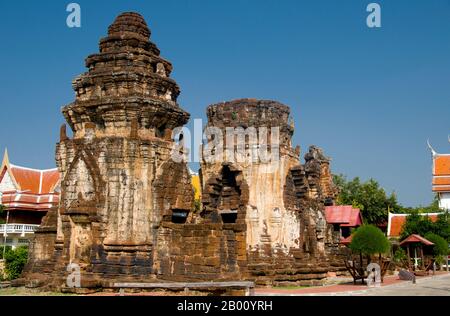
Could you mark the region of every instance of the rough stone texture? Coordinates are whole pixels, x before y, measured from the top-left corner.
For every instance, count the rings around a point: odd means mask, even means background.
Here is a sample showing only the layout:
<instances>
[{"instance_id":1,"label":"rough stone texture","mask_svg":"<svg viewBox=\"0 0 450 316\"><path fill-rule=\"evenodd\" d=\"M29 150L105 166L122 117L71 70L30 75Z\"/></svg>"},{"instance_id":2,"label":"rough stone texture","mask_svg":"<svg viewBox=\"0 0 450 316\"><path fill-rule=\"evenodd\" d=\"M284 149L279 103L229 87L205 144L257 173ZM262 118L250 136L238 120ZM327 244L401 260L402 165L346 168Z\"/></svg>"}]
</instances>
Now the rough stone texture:
<instances>
[{"instance_id":1,"label":"rough stone texture","mask_svg":"<svg viewBox=\"0 0 450 316\"><path fill-rule=\"evenodd\" d=\"M250 279L262 284L283 284L290 281L299 284L315 284L326 276L327 272L339 269L336 235L325 221L323 203L332 203L336 193L331 181L329 161L317 147L311 147L302 166L299 159L300 149L290 146L295 125L289 119L290 108L277 102L244 99L208 107L208 125L224 130L228 127L280 127L281 147L275 150L267 143L268 153L278 153L280 159L272 163L256 160L237 162L227 160L214 163L203 161L201 167L203 205L201 212L194 214L194 192L186 163L173 161L172 150L180 150L172 140L172 130L185 124L190 116L176 104L180 89L170 77L173 65L160 57L158 48L149 41L150 31L142 17L135 13L123 13L109 27L108 36L100 41L100 52L85 59L88 71L73 81L76 100L61 110L74 134L69 139L65 126L61 127L61 136L56 151L56 162L62 177L60 208L49 211L34 239L22 281L29 286L44 286L65 291L85 292L108 287L114 282L140 282ZM67 267L72 262L81 267L81 289L66 289ZM256 144L249 139L242 158L251 157Z\"/></svg>"},{"instance_id":2,"label":"rough stone texture","mask_svg":"<svg viewBox=\"0 0 450 316\"><path fill-rule=\"evenodd\" d=\"M295 282L299 284L313 284L318 280L325 278L327 272L340 269L339 259L338 236L333 233L333 227L325 223L324 204L332 204L337 192L333 185L329 166L330 161L319 148L311 146L305 157L305 165L300 164L300 149L291 147L291 140L294 130L293 122L289 120L290 108L275 101L243 99L209 106L207 111L209 127L221 128L225 143L232 140L226 136L227 128L247 128L279 127L279 148L271 147L272 141L270 135L259 134L259 140L249 137L245 139L244 159L226 153L224 161L215 161L203 160L202 167L204 218L216 218L220 222L230 222L229 211L238 212L229 225L246 225L245 247L247 254L247 277L255 279L262 284L282 284L286 282ZM269 151L280 150L271 162L260 158L253 153L267 144ZM204 150L213 152L219 148L205 145ZM231 147L237 152L237 141ZM266 142L261 140L267 136Z\"/></svg>"},{"instance_id":3,"label":"rough stone texture","mask_svg":"<svg viewBox=\"0 0 450 316\"><path fill-rule=\"evenodd\" d=\"M105 279L125 280L153 278L152 274L161 265L156 261L158 245L158 230L163 220L171 219L174 210L190 213L193 203L193 190L190 183L190 177L186 164L173 162L170 155L174 145L171 139L172 130L188 121L190 115L177 106L176 99L180 92L178 85L169 77L173 65L159 56L159 49L149 41L150 32L143 18L137 13L124 13L117 18L109 28L108 36L100 41L100 53L89 56L85 61L89 71L74 80L73 85L77 100L63 108L63 113L73 132L73 139L68 139L65 127L61 127L61 139L57 146L56 160L62 178L61 187L61 201L58 211L49 213L45 220L49 226L44 225L36 235L25 275L40 272L50 272L55 281L54 287L64 287L67 264L72 263L80 264L82 276L82 287L99 287Z\"/></svg>"}]
</instances>

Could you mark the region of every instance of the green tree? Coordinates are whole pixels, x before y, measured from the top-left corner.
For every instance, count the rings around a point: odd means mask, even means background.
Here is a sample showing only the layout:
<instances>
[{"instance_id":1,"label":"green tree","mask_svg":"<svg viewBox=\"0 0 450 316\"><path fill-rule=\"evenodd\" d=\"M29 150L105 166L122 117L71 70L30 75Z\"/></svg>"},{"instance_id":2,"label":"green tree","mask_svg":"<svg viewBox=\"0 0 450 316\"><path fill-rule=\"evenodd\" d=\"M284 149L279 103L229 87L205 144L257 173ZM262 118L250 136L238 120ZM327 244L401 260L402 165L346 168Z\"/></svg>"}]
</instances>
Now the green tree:
<instances>
[{"instance_id":1,"label":"green tree","mask_svg":"<svg viewBox=\"0 0 450 316\"><path fill-rule=\"evenodd\" d=\"M434 243L433 250L433 254L436 256L443 256L448 255L449 252L448 243L445 239L438 235L433 233L429 233L425 235L426 239Z\"/></svg>"},{"instance_id":2,"label":"green tree","mask_svg":"<svg viewBox=\"0 0 450 316\"><path fill-rule=\"evenodd\" d=\"M442 237L449 243L450 243L450 216L449 212L445 212L443 213L438 215L438 219L437 220L434 224L434 233Z\"/></svg>"},{"instance_id":3,"label":"green tree","mask_svg":"<svg viewBox=\"0 0 450 316\"><path fill-rule=\"evenodd\" d=\"M448 212L444 212L439 208L439 198L436 194L433 201L429 206L409 207L407 208L398 203L395 193L387 195L384 189L379 186L378 182L372 179L363 182L357 177L350 181L343 175L333 175L334 184L338 187L339 193L336 202L339 205L352 205L360 209L365 222L371 224L378 224L385 223L388 218L388 212L395 213L410 213L402 230L401 238L403 239L412 234L417 234L424 236L430 232L440 236L450 242L450 216ZM418 215L422 213L434 213L437 212L443 212L438 218L437 222L432 222L429 217Z\"/></svg>"},{"instance_id":4,"label":"green tree","mask_svg":"<svg viewBox=\"0 0 450 316\"><path fill-rule=\"evenodd\" d=\"M433 222L430 217L419 214L417 210L415 210L407 216L405 223L402 228L402 231L400 237L402 239L406 238L412 234L417 234L422 236L426 236L427 234L432 233L438 235L448 242L450 242L450 217L448 212L443 213L439 215L437 221Z\"/></svg>"},{"instance_id":5,"label":"green tree","mask_svg":"<svg viewBox=\"0 0 450 316\"><path fill-rule=\"evenodd\" d=\"M420 214L416 211L414 211L408 215L404 224L402 230L400 237L402 239L406 238L413 234L417 234L423 236L430 232L435 232L434 224L430 218L427 216L418 215Z\"/></svg>"},{"instance_id":6,"label":"green tree","mask_svg":"<svg viewBox=\"0 0 450 316\"><path fill-rule=\"evenodd\" d=\"M352 205L360 209L365 222L371 224L379 224L387 222L389 211L395 213L400 212L401 208L394 193L387 195L384 189L380 187L379 183L373 179L363 182L357 177L350 181L348 181L344 175L334 175L334 184L338 187L339 191L337 202L338 205Z\"/></svg>"},{"instance_id":7,"label":"green tree","mask_svg":"<svg viewBox=\"0 0 450 316\"><path fill-rule=\"evenodd\" d=\"M426 206L410 207L403 207L402 210L403 213L415 213L413 212L420 213L430 213L441 212L442 210L439 206L439 198L438 194L435 194L433 200L430 205Z\"/></svg>"},{"instance_id":8,"label":"green tree","mask_svg":"<svg viewBox=\"0 0 450 316\"><path fill-rule=\"evenodd\" d=\"M440 264L440 265L445 262L445 258L449 253L449 249L448 247L449 245L446 239L436 234L432 233L425 234L425 238L434 243L433 250L433 255L436 261L436 263Z\"/></svg>"},{"instance_id":9,"label":"green tree","mask_svg":"<svg viewBox=\"0 0 450 316\"><path fill-rule=\"evenodd\" d=\"M369 225L363 225L356 229L352 236L352 240L350 244L350 249L355 253L360 253L364 255L370 256L376 254L382 254L388 252L390 248L390 244L388 240L384 234L380 229L373 225L367 224Z\"/></svg>"}]
</instances>

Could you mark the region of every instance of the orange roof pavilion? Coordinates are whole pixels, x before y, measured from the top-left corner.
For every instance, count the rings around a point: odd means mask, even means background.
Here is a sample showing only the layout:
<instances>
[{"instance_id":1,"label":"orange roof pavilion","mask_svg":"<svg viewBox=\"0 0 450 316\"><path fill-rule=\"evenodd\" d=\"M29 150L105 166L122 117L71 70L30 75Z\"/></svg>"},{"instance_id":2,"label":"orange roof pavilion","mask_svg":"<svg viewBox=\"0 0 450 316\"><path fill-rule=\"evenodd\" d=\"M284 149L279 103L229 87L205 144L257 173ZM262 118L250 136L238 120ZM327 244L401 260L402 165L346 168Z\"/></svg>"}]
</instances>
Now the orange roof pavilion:
<instances>
[{"instance_id":1,"label":"orange roof pavilion","mask_svg":"<svg viewBox=\"0 0 450 316\"><path fill-rule=\"evenodd\" d=\"M60 175L57 169L40 170L27 168L14 165L10 163L7 151L5 151L4 159L0 168L0 191L1 195L0 204L4 205L7 210L47 211L59 202L59 192Z\"/></svg>"},{"instance_id":2,"label":"orange roof pavilion","mask_svg":"<svg viewBox=\"0 0 450 316\"><path fill-rule=\"evenodd\" d=\"M433 154L433 173L432 188L433 192L450 192L450 154Z\"/></svg>"}]
</instances>

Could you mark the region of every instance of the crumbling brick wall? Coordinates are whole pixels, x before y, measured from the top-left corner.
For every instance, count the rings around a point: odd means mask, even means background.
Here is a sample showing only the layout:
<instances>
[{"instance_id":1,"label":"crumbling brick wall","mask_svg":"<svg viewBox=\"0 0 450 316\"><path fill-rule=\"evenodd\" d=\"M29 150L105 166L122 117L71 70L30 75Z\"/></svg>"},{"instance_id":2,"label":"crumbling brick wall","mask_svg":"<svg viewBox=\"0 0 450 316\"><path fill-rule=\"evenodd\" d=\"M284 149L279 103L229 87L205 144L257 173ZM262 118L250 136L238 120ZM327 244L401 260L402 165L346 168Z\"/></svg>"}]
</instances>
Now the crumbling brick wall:
<instances>
[{"instance_id":1,"label":"crumbling brick wall","mask_svg":"<svg viewBox=\"0 0 450 316\"><path fill-rule=\"evenodd\" d=\"M229 150L237 152L239 144L235 142L224 149L224 159L212 162L205 160L201 164L204 212L212 211L221 212L220 206L210 202L217 200L219 194L209 188L221 188L220 181L224 168L230 169L240 176L240 181L245 182L248 189L245 198L241 198L237 218L245 218L247 251L247 272L245 277L256 280L259 284L281 284L285 282L294 282L300 284L314 284L327 276L327 272L336 269L331 266L330 248L338 249L337 240L329 237L333 228L325 222L324 203L332 203L336 195L336 190L333 185L328 159L319 148L311 146L305 157L305 164L301 165L299 148L292 148L291 141L294 130L289 107L274 101L247 99L242 99L209 106L207 110L208 120L208 127L220 128L224 141L224 148L232 140L229 136L230 128L235 130L255 128L258 132L257 141L246 135L244 156L252 158L243 162L230 154ZM253 148L260 148L267 145L272 150L280 150L274 160L269 162L251 157ZM261 126L270 129L277 126L279 133L279 148L272 147L274 139L269 134L259 133ZM215 154L215 150L222 149L206 145L203 150ZM238 199L233 193L233 201ZM212 137L210 144L215 143ZM235 192L240 190L229 190Z\"/></svg>"}]
</instances>

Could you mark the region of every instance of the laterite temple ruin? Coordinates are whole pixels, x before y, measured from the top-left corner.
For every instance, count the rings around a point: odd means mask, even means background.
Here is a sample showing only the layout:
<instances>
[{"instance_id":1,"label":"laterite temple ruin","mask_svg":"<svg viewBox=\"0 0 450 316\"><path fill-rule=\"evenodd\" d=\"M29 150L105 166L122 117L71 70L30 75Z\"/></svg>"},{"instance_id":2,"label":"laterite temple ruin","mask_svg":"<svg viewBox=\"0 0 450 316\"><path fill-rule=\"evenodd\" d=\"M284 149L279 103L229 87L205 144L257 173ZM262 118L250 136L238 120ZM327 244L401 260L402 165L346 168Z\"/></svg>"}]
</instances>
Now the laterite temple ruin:
<instances>
[{"instance_id":1,"label":"laterite temple ruin","mask_svg":"<svg viewBox=\"0 0 450 316\"><path fill-rule=\"evenodd\" d=\"M228 127L280 126L279 160L272 161L235 162L231 161L201 162L202 205L200 211L194 207L194 192L187 163L174 161L170 154L176 145L172 137L173 130L186 124L191 116L176 103L181 90L171 77L172 65L160 56L160 50L150 40L150 31L142 16L136 13L122 13L109 28L107 37L100 40L100 52L86 58L88 71L73 80L76 100L61 110L74 136L70 138L63 125L56 153L57 166L61 175L61 195L59 205L48 212L35 236L22 280L30 286L40 286L60 290L67 289L68 265L76 263L80 268L82 290L109 288L112 282L142 282L252 280L261 285L297 284L302 285L319 283L330 272L338 272L342 269L339 258L339 236L325 218L324 207L332 204L336 195L330 171L330 161L319 148L312 146L306 154L304 165L300 160L300 149L291 146L294 127L289 119L290 107L274 101L244 99L212 105L207 108L208 125L224 130ZM245 146L246 153L254 147L250 140Z\"/></svg>"}]
</instances>

